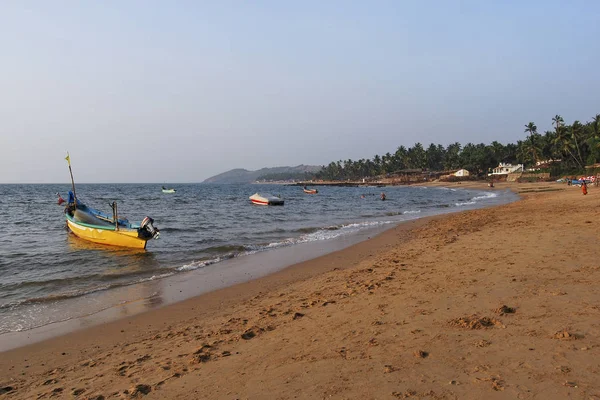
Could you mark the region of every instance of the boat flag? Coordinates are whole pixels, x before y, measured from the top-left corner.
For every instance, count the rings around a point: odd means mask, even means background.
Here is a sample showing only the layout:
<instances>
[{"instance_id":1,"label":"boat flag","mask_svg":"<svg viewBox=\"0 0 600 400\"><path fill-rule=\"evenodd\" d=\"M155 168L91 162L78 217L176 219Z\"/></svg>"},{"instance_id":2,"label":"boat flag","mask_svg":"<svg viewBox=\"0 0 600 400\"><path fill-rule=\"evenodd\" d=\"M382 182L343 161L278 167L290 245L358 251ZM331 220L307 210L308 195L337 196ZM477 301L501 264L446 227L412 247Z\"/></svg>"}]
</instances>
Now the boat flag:
<instances>
[{"instance_id":1,"label":"boat flag","mask_svg":"<svg viewBox=\"0 0 600 400\"><path fill-rule=\"evenodd\" d=\"M70 157L68 152L67 155L65 158L65 160L67 160L69 166L71 165L70 162Z\"/></svg>"},{"instance_id":2,"label":"boat flag","mask_svg":"<svg viewBox=\"0 0 600 400\"><path fill-rule=\"evenodd\" d=\"M65 200L64 200L60 194L60 193L57 192L56 194L58 197L58 198L57 204L59 205L63 205L61 204L67 201Z\"/></svg>"}]
</instances>

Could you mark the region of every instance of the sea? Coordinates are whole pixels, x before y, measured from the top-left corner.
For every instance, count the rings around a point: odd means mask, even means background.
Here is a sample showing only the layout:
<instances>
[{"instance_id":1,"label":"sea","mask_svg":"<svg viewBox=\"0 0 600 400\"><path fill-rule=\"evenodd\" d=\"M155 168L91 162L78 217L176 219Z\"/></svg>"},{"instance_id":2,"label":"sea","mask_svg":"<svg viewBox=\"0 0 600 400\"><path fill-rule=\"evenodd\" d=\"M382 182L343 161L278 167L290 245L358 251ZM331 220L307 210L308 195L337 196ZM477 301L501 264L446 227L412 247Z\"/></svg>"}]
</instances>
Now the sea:
<instances>
[{"instance_id":1,"label":"sea","mask_svg":"<svg viewBox=\"0 0 600 400\"><path fill-rule=\"evenodd\" d=\"M139 223L146 215L152 217L160 231L160 239L148 241L147 250L134 250L93 244L76 237L67 230L62 206L57 205L57 192L67 199L68 184L7 184L0 187L0 336L22 332L98 313L109 308L142 300L149 304L161 304L159 286L175 287L191 280L206 282L205 291L228 282L240 282L261 275L247 272L258 254L286 254L283 249L300 249L312 243L332 252L339 248L340 238L349 245L353 238L366 238L365 232L377 232L416 218L502 204L516 200L517 196L509 191L489 191L416 186L380 187L320 187L317 195L306 195L299 186L247 184L187 184L167 185L176 189L174 194L162 194L161 184L78 184L76 188L78 199L89 206L110 213L110 202L117 201L120 216ZM257 206L250 203L249 196L258 192L282 196L285 206ZM286 267L280 258L263 258L262 264L282 264L264 267L264 272ZM237 279L224 281L224 271ZM386 201L379 200L382 190L386 195Z\"/></svg>"}]
</instances>

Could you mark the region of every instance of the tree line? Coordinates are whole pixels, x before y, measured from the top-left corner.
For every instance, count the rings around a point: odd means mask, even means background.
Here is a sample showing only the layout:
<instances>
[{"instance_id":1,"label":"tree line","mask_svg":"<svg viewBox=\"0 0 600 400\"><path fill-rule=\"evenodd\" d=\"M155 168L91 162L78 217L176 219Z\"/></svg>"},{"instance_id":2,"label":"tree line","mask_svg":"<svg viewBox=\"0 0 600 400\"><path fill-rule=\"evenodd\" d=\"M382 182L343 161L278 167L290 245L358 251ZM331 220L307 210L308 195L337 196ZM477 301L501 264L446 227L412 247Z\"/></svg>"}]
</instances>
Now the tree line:
<instances>
[{"instance_id":1,"label":"tree line","mask_svg":"<svg viewBox=\"0 0 600 400\"><path fill-rule=\"evenodd\" d=\"M371 159L333 161L315 174L314 179L333 180L358 180L363 178L405 172L409 170L436 171L451 171L465 168L473 175L484 176L501 162L524 164L526 168L536 166L538 162L554 160L546 170L553 176L564 174L579 174L584 172L584 166L600 162L600 114L596 114L589 122L582 123L576 120L570 125L566 125L563 118L558 114L552 118L553 129L540 134L534 121L524 126L525 138L515 143L504 144L494 141L490 144L478 144L468 143L464 146L457 142L444 146L432 143L426 148L419 142L408 148L400 145L393 154L389 152L383 155L376 155Z\"/></svg>"}]
</instances>

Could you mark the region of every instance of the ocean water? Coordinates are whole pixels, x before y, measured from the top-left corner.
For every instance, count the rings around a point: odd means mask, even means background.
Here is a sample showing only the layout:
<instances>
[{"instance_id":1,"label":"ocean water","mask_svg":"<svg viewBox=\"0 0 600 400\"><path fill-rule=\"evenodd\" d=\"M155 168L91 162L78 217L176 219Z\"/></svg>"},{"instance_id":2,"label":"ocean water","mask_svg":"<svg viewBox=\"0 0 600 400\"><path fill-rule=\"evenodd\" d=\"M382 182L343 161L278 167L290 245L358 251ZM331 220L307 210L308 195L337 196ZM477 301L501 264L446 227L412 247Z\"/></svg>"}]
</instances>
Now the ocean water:
<instances>
[{"instance_id":1,"label":"ocean water","mask_svg":"<svg viewBox=\"0 0 600 400\"><path fill-rule=\"evenodd\" d=\"M400 222L425 216L483 207L514 201L517 197L509 191L486 191L417 187L320 187L317 195L304 194L301 187L277 185L241 185L185 184L174 185L178 192L163 195L160 184L77 184L78 198L87 205L110 213L109 202L118 201L120 214L134 223L150 215L161 232L160 239L149 241L146 250L133 250L93 244L82 240L67 231L62 206L57 205L56 191L66 198L70 185L64 184L49 185L0 185L0 218L3 222L0 231L0 334L23 331L62 320L66 316L58 311L66 301L160 279L211 266L217 270L221 261L303 243L331 240L377 227L392 226ZM282 196L286 202L283 207L253 206L247 198L256 192L268 192ZM387 201L379 201L380 191L386 191ZM72 311L67 317L77 317Z\"/></svg>"}]
</instances>

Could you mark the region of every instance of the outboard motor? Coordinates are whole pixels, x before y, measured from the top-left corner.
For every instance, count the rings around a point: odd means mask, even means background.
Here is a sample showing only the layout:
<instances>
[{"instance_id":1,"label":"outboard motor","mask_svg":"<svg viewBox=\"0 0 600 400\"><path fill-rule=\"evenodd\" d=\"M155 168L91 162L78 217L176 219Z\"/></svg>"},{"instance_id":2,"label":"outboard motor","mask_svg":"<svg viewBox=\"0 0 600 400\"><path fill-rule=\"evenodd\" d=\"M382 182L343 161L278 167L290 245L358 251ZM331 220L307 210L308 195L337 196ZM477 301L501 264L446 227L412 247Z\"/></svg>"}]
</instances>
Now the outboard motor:
<instances>
[{"instance_id":1,"label":"outboard motor","mask_svg":"<svg viewBox=\"0 0 600 400\"><path fill-rule=\"evenodd\" d=\"M154 220L147 216L142 220L140 227L140 235L142 235L149 238L158 239L160 234L159 229L153 226L153 224Z\"/></svg>"}]
</instances>

